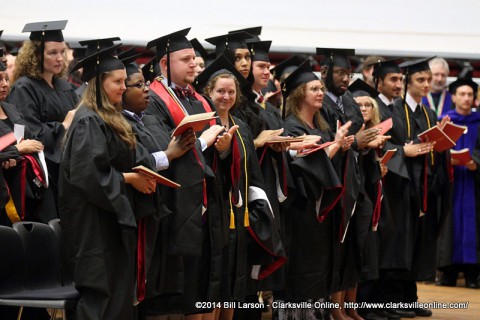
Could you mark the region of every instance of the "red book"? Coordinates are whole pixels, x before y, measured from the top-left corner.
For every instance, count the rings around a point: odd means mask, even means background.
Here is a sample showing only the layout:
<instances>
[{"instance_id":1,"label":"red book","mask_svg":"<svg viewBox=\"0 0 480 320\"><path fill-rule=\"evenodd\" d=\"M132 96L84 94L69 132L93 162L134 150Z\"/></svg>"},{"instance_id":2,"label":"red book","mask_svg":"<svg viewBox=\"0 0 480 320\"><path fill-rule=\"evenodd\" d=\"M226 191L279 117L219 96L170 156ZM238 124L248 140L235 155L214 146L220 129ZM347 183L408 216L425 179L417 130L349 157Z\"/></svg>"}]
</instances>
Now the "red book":
<instances>
[{"instance_id":1,"label":"red book","mask_svg":"<svg viewBox=\"0 0 480 320\"><path fill-rule=\"evenodd\" d=\"M467 133L467 128L468 127L455 124L452 122L447 122L444 127L443 131L451 140L455 142L465 133Z\"/></svg>"},{"instance_id":2,"label":"red book","mask_svg":"<svg viewBox=\"0 0 480 320\"><path fill-rule=\"evenodd\" d=\"M418 135L419 139L423 142L435 142L434 149L435 151L440 152L444 151L451 148L456 145L454 141L441 129L437 126L435 126Z\"/></svg>"},{"instance_id":3,"label":"red book","mask_svg":"<svg viewBox=\"0 0 480 320\"><path fill-rule=\"evenodd\" d=\"M179 188L180 186L181 185L177 183L153 171L143 166L138 166L131 169L135 172L138 172L152 178L156 180L157 184L161 184L174 188Z\"/></svg>"},{"instance_id":4,"label":"red book","mask_svg":"<svg viewBox=\"0 0 480 320\"><path fill-rule=\"evenodd\" d=\"M14 133L12 132L9 133L4 135L0 137L0 152L8 146L16 142L17 140Z\"/></svg>"},{"instance_id":5,"label":"red book","mask_svg":"<svg viewBox=\"0 0 480 320\"><path fill-rule=\"evenodd\" d=\"M379 134L380 135L385 135L393 126L393 122L392 118L390 118L372 127L373 128L380 128L381 130Z\"/></svg>"},{"instance_id":6,"label":"red book","mask_svg":"<svg viewBox=\"0 0 480 320\"><path fill-rule=\"evenodd\" d=\"M455 165L465 166L468 163L473 160L470 153L468 148L463 148L465 149L457 150L452 150L450 151L451 155L451 158L454 159L458 160L459 163Z\"/></svg>"},{"instance_id":7,"label":"red book","mask_svg":"<svg viewBox=\"0 0 480 320\"><path fill-rule=\"evenodd\" d=\"M386 151L383 156L383 157L379 159L379 162L384 165L392 158L395 153L396 153L397 149L395 148L396 149L391 149Z\"/></svg>"},{"instance_id":8,"label":"red book","mask_svg":"<svg viewBox=\"0 0 480 320\"><path fill-rule=\"evenodd\" d=\"M302 151L298 152L296 156L299 157L303 157L308 155L319 150L321 150L335 143L340 142L338 141L329 141L310 149L300 150Z\"/></svg>"},{"instance_id":9,"label":"red book","mask_svg":"<svg viewBox=\"0 0 480 320\"><path fill-rule=\"evenodd\" d=\"M208 112L206 113L197 114L186 116L183 119L172 133L172 137L175 136L179 136L186 132L188 129L193 128L193 132L201 131L211 120L217 118L214 116L215 112Z\"/></svg>"}]
</instances>

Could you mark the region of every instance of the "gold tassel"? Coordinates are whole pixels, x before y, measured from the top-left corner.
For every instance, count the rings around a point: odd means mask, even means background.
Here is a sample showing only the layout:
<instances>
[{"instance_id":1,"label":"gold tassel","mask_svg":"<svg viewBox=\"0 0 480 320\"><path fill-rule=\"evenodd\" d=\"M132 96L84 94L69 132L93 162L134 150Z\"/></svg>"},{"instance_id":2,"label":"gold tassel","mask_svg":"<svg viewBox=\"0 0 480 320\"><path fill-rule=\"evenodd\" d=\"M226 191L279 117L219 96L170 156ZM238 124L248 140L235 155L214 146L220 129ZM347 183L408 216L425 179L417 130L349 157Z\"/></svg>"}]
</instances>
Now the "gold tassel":
<instances>
[{"instance_id":1,"label":"gold tassel","mask_svg":"<svg viewBox=\"0 0 480 320\"><path fill-rule=\"evenodd\" d=\"M230 210L230 224L229 228L231 229L235 229L235 217L232 204L232 194L230 190L229 194Z\"/></svg>"},{"instance_id":2,"label":"gold tassel","mask_svg":"<svg viewBox=\"0 0 480 320\"><path fill-rule=\"evenodd\" d=\"M231 209L230 214L230 229L233 229L231 230L235 229L235 218L234 214L233 209Z\"/></svg>"},{"instance_id":3,"label":"gold tassel","mask_svg":"<svg viewBox=\"0 0 480 320\"><path fill-rule=\"evenodd\" d=\"M21 219L18 214L12 198L10 195L10 198L8 202L5 207L5 211L6 211L8 217L12 224L17 222L21 221Z\"/></svg>"},{"instance_id":4,"label":"gold tassel","mask_svg":"<svg viewBox=\"0 0 480 320\"><path fill-rule=\"evenodd\" d=\"M250 226L249 221L249 213L248 208L246 203L246 206L244 216L244 227L248 227Z\"/></svg>"}]
</instances>

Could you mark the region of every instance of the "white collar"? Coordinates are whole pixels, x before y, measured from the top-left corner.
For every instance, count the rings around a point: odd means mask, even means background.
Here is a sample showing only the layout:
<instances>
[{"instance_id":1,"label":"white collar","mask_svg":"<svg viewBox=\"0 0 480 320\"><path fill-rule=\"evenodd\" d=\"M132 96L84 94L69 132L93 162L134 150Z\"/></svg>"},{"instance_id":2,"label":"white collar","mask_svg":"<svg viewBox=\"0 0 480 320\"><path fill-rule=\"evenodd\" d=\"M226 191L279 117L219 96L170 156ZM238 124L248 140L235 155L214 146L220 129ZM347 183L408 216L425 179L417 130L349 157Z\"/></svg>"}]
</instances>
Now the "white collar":
<instances>
[{"instance_id":1,"label":"white collar","mask_svg":"<svg viewBox=\"0 0 480 320\"><path fill-rule=\"evenodd\" d=\"M415 112L417 105L421 105L421 101L420 103L417 103L411 96L411 95L407 92L405 101L412 111Z\"/></svg>"}]
</instances>

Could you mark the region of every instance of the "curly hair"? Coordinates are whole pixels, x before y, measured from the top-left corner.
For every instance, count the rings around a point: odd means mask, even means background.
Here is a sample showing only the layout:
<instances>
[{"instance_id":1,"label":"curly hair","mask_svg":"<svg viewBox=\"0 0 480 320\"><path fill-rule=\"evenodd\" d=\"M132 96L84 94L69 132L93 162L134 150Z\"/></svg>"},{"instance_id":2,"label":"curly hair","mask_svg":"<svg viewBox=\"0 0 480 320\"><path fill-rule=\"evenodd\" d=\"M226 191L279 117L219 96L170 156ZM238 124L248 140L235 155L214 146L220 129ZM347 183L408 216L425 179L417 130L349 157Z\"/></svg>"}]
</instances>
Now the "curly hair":
<instances>
[{"instance_id":1,"label":"curly hair","mask_svg":"<svg viewBox=\"0 0 480 320\"><path fill-rule=\"evenodd\" d=\"M221 73L210 79L204 89L204 93L209 96L213 93L214 88L218 80L222 78L225 79L233 79L235 84L236 93L236 97L235 102L231 109L228 111L231 112L242 102L244 98L241 92L239 83L236 77L232 74L228 72L224 72L226 73Z\"/></svg>"},{"instance_id":2,"label":"curly hair","mask_svg":"<svg viewBox=\"0 0 480 320\"><path fill-rule=\"evenodd\" d=\"M303 125L307 126L307 123L301 118L299 114L300 108L306 95L306 89L307 83L303 83L293 90L287 98L286 101L286 108L287 108L286 112L287 116L291 114L295 116ZM322 131L326 131L330 129L330 127L319 111L317 111L314 117L314 121L318 128ZM323 83L324 82L320 80Z\"/></svg>"},{"instance_id":3,"label":"curly hair","mask_svg":"<svg viewBox=\"0 0 480 320\"><path fill-rule=\"evenodd\" d=\"M95 77L90 80L81 100L80 105L84 105L99 114L99 115L112 130L132 149L136 147L136 138L130 125L122 115L121 111L122 109L121 104L115 105L110 103L104 90L102 85L105 78L110 73L106 72L101 77L100 95L102 100L102 106L100 109L96 102L96 92Z\"/></svg>"},{"instance_id":4,"label":"curly hair","mask_svg":"<svg viewBox=\"0 0 480 320\"><path fill-rule=\"evenodd\" d=\"M16 61L16 66L12 82L13 83L18 79L23 76L25 76L36 79L42 79L43 75L40 64L41 58L41 41L36 41L26 40L23 44L18 54ZM66 53L61 73L54 76L58 77L62 77L66 74L67 68L66 57Z\"/></svg>"}]
</instances>

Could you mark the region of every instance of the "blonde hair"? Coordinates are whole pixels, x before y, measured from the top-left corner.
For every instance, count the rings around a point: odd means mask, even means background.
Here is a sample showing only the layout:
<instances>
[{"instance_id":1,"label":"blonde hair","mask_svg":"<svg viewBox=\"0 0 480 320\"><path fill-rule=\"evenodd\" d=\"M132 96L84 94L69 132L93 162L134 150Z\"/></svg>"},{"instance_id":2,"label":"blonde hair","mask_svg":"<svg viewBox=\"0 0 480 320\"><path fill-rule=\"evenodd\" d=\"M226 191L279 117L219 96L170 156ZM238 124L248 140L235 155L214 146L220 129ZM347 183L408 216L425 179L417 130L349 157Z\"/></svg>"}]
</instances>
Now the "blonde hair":
<instances>
[{"instance_id":1,"label":"blonde hair","mask_svg":"<svg viewBox=\"0 0 480 320\"><path fill-rule=\"evenodd\" d=\"M370 101L372 104L372 115L370 120L366 123L365 124L365 128L367 129L374 126L375 125L380 123L381 121L381 119L378 105L375 99L368 97Z\"/></svg>"},{"instance_id":2,"label":"blonde hair","mask_svg":"<svg viewBox=\"0 0 480 320\"><path fill-rule=\"evenodd\" d=\"M41 54L45 54L41 52L41 41L36 41L26 40L23 44L18 54L17 58L15 62L16 66L12 81L12 84L18 79L23 76L25 76L36 79L42 79L43 77L42 66L40 65L41 61ZM63 77L66 73L67 68L66 61L66 53L65 58L63 64L60 74L53 76L58 77Z\"/></svg>"},{"instance_id":3,"label":"blonde hair","mask_svg":"<svg viewBox=\"0 0 480 320\"><path fill-rule=\"evenodd\" d=\"M287 108L286 111L287 116L293 114L303 125L307 126L307 123L299 116L300 107L302 103L305 98L305 95L307 83L303 83L293 90L289 95L286 100L285 107ZM330 130L330 127L319 111L317 111L314 117L314 121L317 126L321 131L325 131ZM319 80L322 82L323 86L323 81Z\"/></svg>"},{"instance_id":4,"label":"blonde hair","mask_svg":"<svg viewBox=\"0 0 480 320\"><path fill-rule=\"evenodd\" d=\"M135 148L136 144L136 138L130 124L126 121L121 112L122 109L121 104L116 105L111 103L108 99L103 87L103 83L105 76L109 76L107 71L106 73L102 74L100 80L100 93L102 106L99 108L96 101L96 92L95 77L89 80L88 85L82 97L80 105L84 105L99 114L99 115L104 121L124 142L128 144L131 149Z\"/></svg>"}]
</instances>

